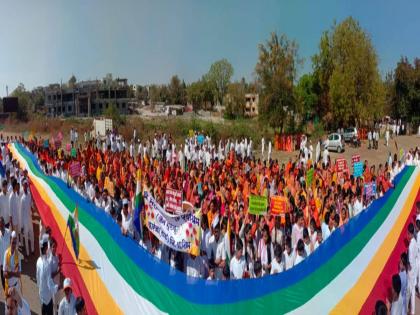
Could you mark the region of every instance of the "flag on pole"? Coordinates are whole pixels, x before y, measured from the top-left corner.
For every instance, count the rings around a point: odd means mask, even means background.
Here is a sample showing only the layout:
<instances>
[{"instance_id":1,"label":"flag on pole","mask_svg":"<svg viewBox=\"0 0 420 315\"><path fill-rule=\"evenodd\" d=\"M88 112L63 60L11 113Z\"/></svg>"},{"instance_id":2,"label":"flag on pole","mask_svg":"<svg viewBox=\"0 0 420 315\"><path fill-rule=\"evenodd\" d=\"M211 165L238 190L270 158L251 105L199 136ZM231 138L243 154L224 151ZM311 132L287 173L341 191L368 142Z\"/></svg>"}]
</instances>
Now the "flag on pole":
<instances>
[{"instance_id":1,"label":"flag on pole","mask_svg":"<svg viewBox=\"0 0 420 315\"><path fill-rule=\"evenodd\" d=\"M140 168L137 172L137 182L136 186L135 203L135 207L133 219L134 226L137 231L140 235L141 238L142 236L141 211L142 211L144 205L144 201L142 193L141 184L141 171Z\"/></svg>"},{"instance_id":2,"label":"flag on pole","mask_svg":"<svg viewBox=\"0 0 420 315\"><path fill-rule=\"evenodd\" d=\"M226 264L229 265L230 265L231 255L231 224L230 215L228 218L227 225L225 242L226 252Z\"/></svg>"},{"instance_id":3,"label":"flag on pole","mask_svg":"<svg viewBox=\"0 0 420 315\"><path fill-rule=\"evenodd\" d=\"M72 241L72 243L76 259L78 259L79 255L79 236L78 215L78 208L76 204L76 207L74 211L73 216L70 213L67 221L67 225L69 229Z\"/></svg>"}]
</instances>

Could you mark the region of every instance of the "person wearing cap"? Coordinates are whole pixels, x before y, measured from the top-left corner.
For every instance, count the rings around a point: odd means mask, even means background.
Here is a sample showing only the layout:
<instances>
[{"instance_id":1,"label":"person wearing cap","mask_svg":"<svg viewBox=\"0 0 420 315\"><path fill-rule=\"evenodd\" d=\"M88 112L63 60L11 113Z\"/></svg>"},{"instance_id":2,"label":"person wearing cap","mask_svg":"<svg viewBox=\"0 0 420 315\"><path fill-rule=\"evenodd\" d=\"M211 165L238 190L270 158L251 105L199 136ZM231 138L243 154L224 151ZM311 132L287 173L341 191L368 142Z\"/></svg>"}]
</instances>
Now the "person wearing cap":
<instances>
[{"instance_id":1,"label":"person wearing cap","mask_svg":"<svg viewBox=\"0 0 420 315\"><path fill-rule=\"evenodd\" d=\"M53 315L53 298L54 294L58 291L58 286L53 281L52 276L51 265L49 261L47 256L48 246L48 237L44 235L40 241L41 255L38 259L36 265L36 275L37 285L39 289L39 293L40 301L41 305L42 315Z\"/></svg>"},{"instance_id":2,"label":"person wearing cap","mask_svg":"<svg viewBox=\"0 0 420 315\"><path fill-rule=\"evenodd\" d=\"M5 291L7 292L8 288L14 287L20 290L20 283L21 265L20 256L17 249L17 235L14 230L11 234L11 238L10 245L4 254L3 261L3 272L5 280Z\"/></svg>"},{"instance_id":3,"label":"person wearing cap","mask_svg":"<svg viewBox=\"0 0 420 315\"><path fill-rule=\"evenodd\" d=\"M24 179L22 187L22 193L20 199L20 214L21 218L20 219L21 225L23 232L23 236L25 239L25 244L26 256L29 256L29 242L31 246L31 254L35 253L34 252L34 236L32 220L32 210L31 212L32 200L31 195L28 189L28 183Z\"/></svg>"},{"instance_id":4,"label":"person wearing cap","mask_svg":"<svg viewBox=\"0 0 420 315\"><path fill-rule=\"evenodd\" d=\"M74 315L76 311L75 306L76 300L72 292L72 283L70 278L65 278L64 282L63 283L63 288L65 296L63 298L59 304L58 313L58 315Z\"/></svg>"},{"instance_id":5,"label":"person wearing cap","mask_svg":"<svg viewBox=\"0 0 420 315\"><path fill-rule=\"evenodd\" d=\"M9 248L10 244L10 240L11 234L9 230L5 227L5 223L4 218L0 216L0 250L1 278L3 289L5 289L5 280L3 272L3 267L4 255L7 249Z\"/></svg>"},{"instance_id":6,"label":"person wearing cap","mask_svg":"<svg viewBox=\"0 0 420 315\"><path fill-rule=\"evenodd\" d=\"M129 212L128 206L129 204L128 199L124 198L123 201L122 221L122 231L123 235L133 237L134 233L133 222L132 216Z\"/></svg>"},{"instance_id":7,"label":"person wearing cap","mask_svg":"<svg viewBox=\"0 0 420 315\"><path fill-rule=\"evenodd\" d=\"M9 288L7 292L6 291L5 307L6 315L29 315L31 314L30 307L27 301L21 296L20 291L15 288Z\"/></svg>"}]
</instances>

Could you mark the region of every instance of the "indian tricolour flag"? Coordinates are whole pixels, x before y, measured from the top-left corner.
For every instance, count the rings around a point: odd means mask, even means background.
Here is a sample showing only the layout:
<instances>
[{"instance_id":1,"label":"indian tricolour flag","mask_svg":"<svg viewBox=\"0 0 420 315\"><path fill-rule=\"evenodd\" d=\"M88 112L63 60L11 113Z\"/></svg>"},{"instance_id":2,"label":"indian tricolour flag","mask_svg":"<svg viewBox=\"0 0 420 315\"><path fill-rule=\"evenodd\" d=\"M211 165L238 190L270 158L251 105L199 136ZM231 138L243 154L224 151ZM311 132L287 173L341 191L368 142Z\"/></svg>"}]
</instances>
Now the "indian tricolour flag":
<instances>
[{"instance_id":1,"label":"indian tricolour flag","mask_svg":"<svg viewBox=\"0 0 420 315\"><path fill-rule=\"evenodd\" d=\"M73 214L72 216L70 213L67 221L67 225L70 232L73 247L76 258L77 260L79 256L79 234L78 215L78 211L77 204Z\"/></svg>"}]
</instances>

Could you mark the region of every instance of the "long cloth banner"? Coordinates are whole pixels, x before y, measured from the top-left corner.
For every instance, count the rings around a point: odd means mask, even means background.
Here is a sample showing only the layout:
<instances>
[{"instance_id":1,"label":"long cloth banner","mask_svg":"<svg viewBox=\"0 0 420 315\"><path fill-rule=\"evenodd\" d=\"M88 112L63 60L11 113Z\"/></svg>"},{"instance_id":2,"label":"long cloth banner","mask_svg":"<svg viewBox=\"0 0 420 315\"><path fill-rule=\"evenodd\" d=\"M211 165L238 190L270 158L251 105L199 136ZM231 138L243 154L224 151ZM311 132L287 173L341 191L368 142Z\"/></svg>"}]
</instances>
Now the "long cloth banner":
<instances>
[{"instance_id":1,"label":"long cloth banner","mask_svg":"<svg viewBox=\"0 0 420 315\"><path fill-rule=\"evenodd\" d=\"M284 272L263 278L226 281L211 281L189 277L156 258L132 240L122 235L118 226L106 212L89 203L61 180L44 174L33 154L20 144L10 144L10 150L22 168L27 169L36 206L42 208L41 215L51 227L53 235L59 240L65 238L63 253L65 276L72 278L77 295L82 294L88 304L88 314L219 314L282 314L286 313L307 314L370 314L374 309L374 302L385 297L389 288L391 274L396 272L398 257L406 249L403 239L406 233L406 227L415 212L415 201L419 200L420 168L406 167L395 179L395 188L387 191L382 198L376 200L365 210L336 230L307 258L296 266ZM74 258L70 236L65 234L67 218L74 210L77 203L79 214L80 255L78 261Z\"/></svg>"},{"instance_id":2,"label":"long cloth banner","mask_svg":"<svg viewBox=\"0 0 420 315\"><path fill-rule=\"evenodd\" d=\"M200 214L189 213L178 215L172 215L168 213L160 206L149 192L145 191L144 193L144 197L146 208L147 225L150 231L162 242L166 245L175 250L190 253L197 255L199 254L198 248L200 247Z\"/></svg>"}]
</instances>

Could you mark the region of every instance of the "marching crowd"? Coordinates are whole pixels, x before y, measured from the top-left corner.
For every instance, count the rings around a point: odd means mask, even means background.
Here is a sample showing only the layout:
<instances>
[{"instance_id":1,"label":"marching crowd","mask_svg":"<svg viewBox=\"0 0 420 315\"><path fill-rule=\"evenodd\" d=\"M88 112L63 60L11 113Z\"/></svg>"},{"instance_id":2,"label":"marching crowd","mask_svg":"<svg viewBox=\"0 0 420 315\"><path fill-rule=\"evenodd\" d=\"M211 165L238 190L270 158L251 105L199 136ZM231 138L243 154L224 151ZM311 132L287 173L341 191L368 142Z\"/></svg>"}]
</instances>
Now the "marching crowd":
<instances>
[{"instance_id":1,"label":"marching crowd","mask_svg":"<svg viewBox=\"0 0 420 315\"><path fill-rule=\"evenodd\" d=\"M342 169L331 159L327 149L321 150L321 143L317 143L315 153L310 142L303 138L298 157L283 164L271 158L272 142L261 141L261 158L256 158L252 139L233 140L229 139L214 143L210 137L197 132L189 136L178 148L170 135L156 133L154 138L140 141L134 131L133 139L128 143L117 133L108 133L105 139L89 139L85 134L85 143L81 144L72 129L72 154L34 138L24 143L34 153L46 174L63 179L85 198L109 214L121 228L122 233L137 242L153 255L190 276L208 279L229 279L256 278L285 271L300 263L337 229L366 208L371 202L393 187L393 180L405 165L420 165L420 148L415 148L405 153L404 157L390 156L383 164L371 165L365 159L362 176L354 177L348 168ZM150 193L157 202L163 206L166 188L170 188L182 191L183 199L201 210L201 237L200 254L196 256L173 250L161 242L143 226L140 231L135 228L133 221L137 174L140 168L142 191ZM20 170L4 144L2 147L4 173L0 198L0 208L3 225L0 217L0 231L3 236L0 246L5 277L13 287L17 288L21 263L5 250L13 247L13 240L25 241L26 256L33 250L34 240L31 220L31 202L26 171ZM45 229L40 235L41 256L37 263L37 279L44 314L52 314L55 292L62 287L66 293L65 300L73 308L76 301L71 292L71 280L66 278L62 286L53 280L60 271L59 259L55 256L54 239ZM249 195L265 196L269 201L271 196L285 196L287 201L287 212L282 216L273 216L269 210L265 215L254 215L249 213ZM69 164L75 161L81 162L80 174L73 179L69 173ZM369 193L365 188L365 184L374 184ZM18 262L17 268L6 269L14 262ZM308 172L312 168L313 176L308 183Z\"/></svg>"}]
</instances>

